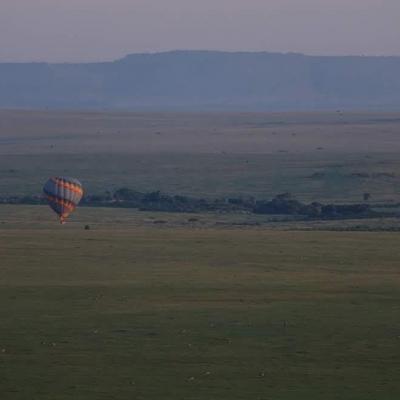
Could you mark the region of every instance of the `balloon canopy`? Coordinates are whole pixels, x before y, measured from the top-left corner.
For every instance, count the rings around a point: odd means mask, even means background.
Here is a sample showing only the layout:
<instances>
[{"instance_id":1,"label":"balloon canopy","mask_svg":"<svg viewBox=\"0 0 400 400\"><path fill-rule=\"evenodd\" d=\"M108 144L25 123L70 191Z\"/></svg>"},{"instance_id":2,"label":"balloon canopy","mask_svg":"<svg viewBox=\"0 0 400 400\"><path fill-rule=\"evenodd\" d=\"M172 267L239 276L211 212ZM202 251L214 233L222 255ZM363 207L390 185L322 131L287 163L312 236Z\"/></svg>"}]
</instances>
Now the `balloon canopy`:
<instances>
[{"instance_id":1,"label":"balloon canopy","mask_svg":"<svg viewBox=\"0 0 400 400\"><path fill-rule=\"evenodd\" d=\"M50 207L54 210L59 217L61 223L63 224L68 217L75 209L79 203L83 195L83 191L82 184L77 179L68 177L51 177L46 183L43 188L43 191L46 197Z\"/></svg>"}]
</instances>

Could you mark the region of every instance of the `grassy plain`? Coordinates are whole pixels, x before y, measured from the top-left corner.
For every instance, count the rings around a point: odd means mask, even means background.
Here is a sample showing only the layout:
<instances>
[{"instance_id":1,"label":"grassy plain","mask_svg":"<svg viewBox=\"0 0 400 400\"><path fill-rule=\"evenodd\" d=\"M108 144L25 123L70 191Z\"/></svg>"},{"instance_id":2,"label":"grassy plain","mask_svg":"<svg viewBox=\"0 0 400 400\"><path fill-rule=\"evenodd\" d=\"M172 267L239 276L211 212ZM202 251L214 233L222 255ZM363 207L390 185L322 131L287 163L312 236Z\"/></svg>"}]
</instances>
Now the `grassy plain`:
<instances>
[{"instance_id":1,"label":"grassy plain","mask_svg":"<svg viewBox=\"0 0 400 400\"><path fill-rule=\"evenodd\" d=\"M279 193L289 191L303 201L359 202L365 192L370 193L372 202L400 202L400 142L399 137L400 113L272 113L196 114L79 112L13 111L2 110L0 114L0 194L37 194L48 176L65 174L80 177L88 192L100 192L126 186L143 191L161 190L173 194L189 194L208 197L251 195L260 198L270 198Z\"/></svg>"},{"instance_id":2,"label":"grassy plain","mask_svg":"<svg viewBox=\"0 0 400 400\"><path fill-rule=\"evenodd\" d=\"M58 175L78 176L84 185L87 193L98 193L123 187L127 187L141 191L151 191L160 190L167 193L209 197L228 196L254 196L260 199L271 198L280 193L290 192L302 201L343 202L362 202L364 192L371 193L371 202L400 202L400 158L395 154L375 154L368 156L358 154L324 155L217 155L184 154L134 155L129 154L99 155L82 154L70 155L60 155L8 155L0 157L0 192L5 195L39 194L42 186L49 176Z\"/></svg>"},{"instance_id":3,"label":"grassy plain","mask_svg":"<svg viewBox=\"0 0 400 400\"><path fill-rule=\"evenodd\" d=\"M399 234L379 231L400 226L396 218L355 221L287 221L278 217L237 214L174 214L141 212L127 209L79 208L67 225L61 227L48 207L0 205L0 400L123 400L127 399L260 400L338 399L343 400L398 400L400 393L400 259ZM48 176L64 174L79 177L90 194L125 186L142 191L160 190L174 194L206 196L252 195L264 199L288 190L303 201L359 202L366 191L372 194L371 202L400 202L399 114L332 113L310 114L156 114L73 112L0 111L0 195L38 194ZM376 232L334 232L341 229L371 230Z\"/></svg>"},{"instance_id":4,"label":"grassy plain","mask_svg":"<svg viewBox=\"0 0 400 400\"><path fill-rule=\"evenodd\" d=\"M0 154L39 154L52 153L85 154L117 153L142 154L176 153L203 154L267 154L284 153L288 154L320 152L345 153L396 152L400 150L398 131L400 124L400 113L344 113L340 112L312 113L145 113L123 112L39 111L0 110Z\"/></svg>"},{"instance_id":5,"label":"grassy plain","mask_svg":"<svg viewBox=\"0 0 400 400\"><path fill-rule=\"evenodd\" d=\"M0 210L0 319L0 391L2 399L190 399L339 399L344 400L397 399L400 393L398 375L400 368L400 282L398 234L362 232L316 232L184 227L145 224L150 215L121 210L81 209L68 225L62 226L50 220L46 207L2 206ZM82 228L88 221L93 228L87 231Z\"/></svg>"}]
</instances>

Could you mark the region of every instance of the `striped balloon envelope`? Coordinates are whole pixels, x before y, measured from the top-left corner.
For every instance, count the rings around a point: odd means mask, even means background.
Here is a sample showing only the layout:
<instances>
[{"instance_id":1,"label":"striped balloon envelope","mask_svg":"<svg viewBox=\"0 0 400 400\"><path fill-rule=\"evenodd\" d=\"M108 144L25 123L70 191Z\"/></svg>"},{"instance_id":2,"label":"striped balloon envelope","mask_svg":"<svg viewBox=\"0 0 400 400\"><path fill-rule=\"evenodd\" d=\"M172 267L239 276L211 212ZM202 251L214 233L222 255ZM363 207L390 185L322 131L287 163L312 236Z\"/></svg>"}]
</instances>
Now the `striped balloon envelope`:
<instances>
[{"instance_id":1,"label":"striped balloon envelope","mask_svg":"<svg viewBox=\"0 0 400 400\"><path fill-rule=\"evenodd\" d=\"M51 177L46 183L43 188L43 191L46 197L50 207L54 210L59 217L61 223L63 224L68 217L75 209L79 203L83 195L83 191L82 184L76 179L68 177Z\"/></svg>"}]
</instances>

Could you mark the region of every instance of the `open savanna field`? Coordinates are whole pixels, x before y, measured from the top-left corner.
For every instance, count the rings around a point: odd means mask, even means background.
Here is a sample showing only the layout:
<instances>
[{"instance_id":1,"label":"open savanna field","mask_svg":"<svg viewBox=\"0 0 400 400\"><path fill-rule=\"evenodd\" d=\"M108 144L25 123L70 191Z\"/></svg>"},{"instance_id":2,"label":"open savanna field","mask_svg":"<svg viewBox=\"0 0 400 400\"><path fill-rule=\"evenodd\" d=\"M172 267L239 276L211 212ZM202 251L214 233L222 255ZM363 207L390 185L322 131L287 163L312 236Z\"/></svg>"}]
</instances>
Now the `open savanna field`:
<instances>
[{"instance_id":1,"label":"open savanna field","mask_svg":"<svg viewBox=\"0 0 400 400\"><path fill-rule=\"evenodd\" d=\"M282 216L235 213L210 213L196 214L147 212L131 209L80 207L62 227L49 207L0 204L0 400L175 400L179 399L208 400L397 400L400 395L400 240L398 219L395 215L361 220L307 220ZM286 191L304 202L361 203L364 193L371 193L370 204L396 204L400 202L400 114L345 113L297 114L192 114L20 111L0 111L0 196L40 194L44 182L52 175L71 175L81 180L88 195L125 187L140 191L158 191L199 197L250 196L267 199Z\"/></svg>"},{"instance_id":2,"label":"open savanna field","mask_svg":"<svg viewBox=\"0 0 400 400\"><path fill-rule=\"evenodd\" d=\"M50 212L44 207L2 206L0 232L0 319L0 390L2 399L246 399L397 399L400 393L398 374L400 370L400 251L398 234L363 232L315 232L271 230L148 226L137 222L150 216L125 210L81 209L69 224L60 227L48 217ZM83 230L85 223L91 223L92 230Z\"/></svg>"},{"instance_id":3,"label":"open savanna field","mask_svg":"<svg viewBox=\"0 0 400 400\"><path fill-rule=\"evenodd\" d=\"M281 192L290 192L303 201L342 202L361 202L365 192L371 193L371 202L400 202L400 160L398 156L400 149L400 113L308 113L270 114L266 113L198 114L16 111L0 111L0 193L4 195L38 194L47 178L55 174L79 177L88 193L100 193L125 186L140 191L160 190L167 193L210 197L223 196L254 196L261 199L273 197Z\"/></svg>"}]
</instances>

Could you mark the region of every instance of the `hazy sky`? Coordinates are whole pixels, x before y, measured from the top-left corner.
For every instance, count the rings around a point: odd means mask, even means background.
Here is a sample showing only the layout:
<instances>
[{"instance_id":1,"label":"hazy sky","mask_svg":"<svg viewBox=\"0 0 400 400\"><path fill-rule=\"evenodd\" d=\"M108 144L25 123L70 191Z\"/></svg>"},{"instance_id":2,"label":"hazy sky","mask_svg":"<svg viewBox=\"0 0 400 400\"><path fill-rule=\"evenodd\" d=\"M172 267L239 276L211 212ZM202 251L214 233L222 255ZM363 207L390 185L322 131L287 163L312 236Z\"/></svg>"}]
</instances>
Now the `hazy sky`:
<instances>
[{"instance_id":1,"label":"hazy sky","mask_svg":"<svg viewBox=\"0 0 400 400\"><path fill-rule=\"evenodd\" d=\"M133 52L150 52L177 49L204 49L297 52L312 54L328 54L400 55L400 0L0 0L0 61L83 61L112 60Z\"/></svg>"}]
</instances>

